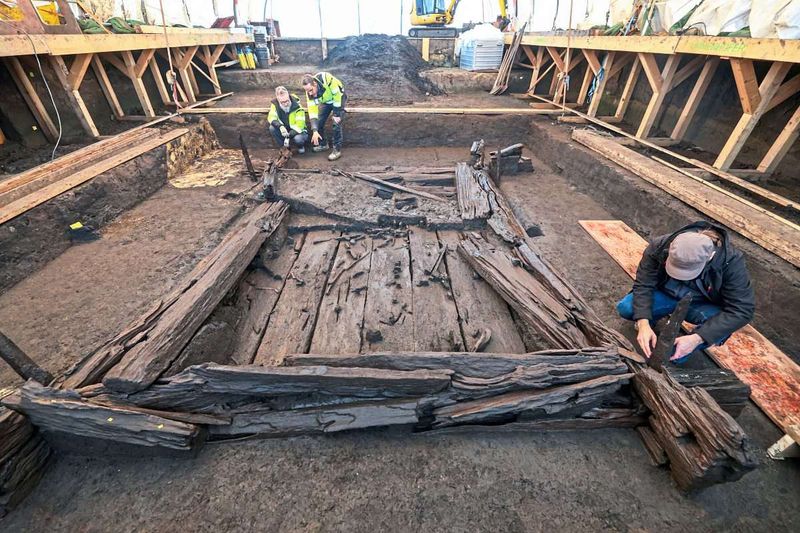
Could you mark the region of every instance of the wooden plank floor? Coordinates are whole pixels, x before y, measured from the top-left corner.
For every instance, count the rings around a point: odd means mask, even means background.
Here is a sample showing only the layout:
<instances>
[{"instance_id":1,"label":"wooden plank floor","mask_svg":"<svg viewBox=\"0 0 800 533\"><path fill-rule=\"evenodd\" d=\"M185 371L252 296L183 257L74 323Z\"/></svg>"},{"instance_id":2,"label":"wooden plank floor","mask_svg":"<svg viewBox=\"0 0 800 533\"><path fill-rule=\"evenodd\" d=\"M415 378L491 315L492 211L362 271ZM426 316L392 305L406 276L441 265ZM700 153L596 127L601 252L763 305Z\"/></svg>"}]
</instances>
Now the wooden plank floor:
<instances>
[{"instance_id":1,"label":"wooden plank floor","mask_svg":"<svg viewBox=\"0 0 800 533\"><path fill-rule=\"evenodd\" d=\"M246 282L253 286L247 297L251 307L239 334L234 359L239 364L277 365L287 353L352 354L386 351L457 351L474 349L482 334L491 336L482 351L524 354L525 348L507 305L471 268L456 251L458 232L436 232L415 228L408 231L389 231L373 237L358 233L340 234L327 231L313 231L295 238L294 244L283 246L278 254L264 259L262 267L250 273Z\"/></svg>"},{"instance_id":2,"label":"wooden plank floor","mask_svg":"<svg viewBox=\"0 0 800 533\"><path fill-rule=\"evenodd\" d=\"M724 345L707 348L707 353L721 366L734 372L740 380L751 387L751 399L780 427L785 431L791 426L800 424L800 367L751 325L747 325L734 333ZM579 222L583 227L614 260L633 278L647 242L622 221L593 220Z\"/></svg>"}]
</instances>

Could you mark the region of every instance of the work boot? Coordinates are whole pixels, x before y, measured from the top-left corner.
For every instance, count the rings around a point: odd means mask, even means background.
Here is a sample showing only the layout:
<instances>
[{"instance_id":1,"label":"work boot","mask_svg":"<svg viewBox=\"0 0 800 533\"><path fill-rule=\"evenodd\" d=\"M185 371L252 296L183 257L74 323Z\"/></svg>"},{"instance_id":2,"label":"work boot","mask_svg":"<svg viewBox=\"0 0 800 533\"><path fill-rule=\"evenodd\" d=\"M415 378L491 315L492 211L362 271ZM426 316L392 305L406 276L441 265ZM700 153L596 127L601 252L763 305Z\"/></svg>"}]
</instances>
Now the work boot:
<instances>
[{"instance_id":1,"label":"work boot","mask_svg":"<svg viewBox=\"0 0 800 533\"><path fill-rule=\"evenodd\" d=\"M326 151L330 148L328 143L320 143L319 145L315 146L312 147L312 151L315 153L318 153Z\"/></svg>"},{"instance_id":2,"label":"work boot","mask_svg":"<svg viewBox=\"0 0 800 533\"><path fill-rule=\"evenodd\" d=\"M342 154L340 150L341 149L335 148L333 150L328 157L329 162L330 161L334 161L338 160L341 156Z\"/></svg>"}]
</instances>

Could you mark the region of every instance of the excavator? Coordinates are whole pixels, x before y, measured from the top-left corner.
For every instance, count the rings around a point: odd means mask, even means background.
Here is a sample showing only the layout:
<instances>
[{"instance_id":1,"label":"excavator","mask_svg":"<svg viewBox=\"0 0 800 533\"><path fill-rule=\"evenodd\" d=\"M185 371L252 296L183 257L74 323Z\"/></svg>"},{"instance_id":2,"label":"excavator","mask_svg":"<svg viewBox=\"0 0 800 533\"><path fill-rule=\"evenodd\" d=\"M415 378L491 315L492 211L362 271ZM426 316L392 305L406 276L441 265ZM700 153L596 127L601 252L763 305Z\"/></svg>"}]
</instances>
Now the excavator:
<instances>
[{"instance_id":1,"label":"excavator","mask_svg":"<svg viewBox=\"0 0 800 533\"><path fill-rule=\"evenodd\" d=\"M457 37L459 30L455 28L448 28L447 25L452 23L457 8L461 0L413 0L410 20L412 27L409 31L409 37ZM507 0L498 0L500 12L497 22L502 30L509 24Z\"/></svg>"}]
</instances>

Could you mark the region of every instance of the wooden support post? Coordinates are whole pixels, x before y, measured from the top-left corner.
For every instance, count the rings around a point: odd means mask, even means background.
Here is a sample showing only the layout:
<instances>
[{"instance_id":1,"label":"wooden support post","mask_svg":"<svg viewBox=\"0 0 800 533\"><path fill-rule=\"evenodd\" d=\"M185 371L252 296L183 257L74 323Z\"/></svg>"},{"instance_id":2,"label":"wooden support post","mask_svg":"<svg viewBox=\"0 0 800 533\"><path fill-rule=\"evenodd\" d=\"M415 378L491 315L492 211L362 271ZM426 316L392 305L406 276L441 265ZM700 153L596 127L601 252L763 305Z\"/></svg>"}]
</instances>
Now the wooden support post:
<instances>
[{"instance_id":1,"label":"wooden support post","mask_svg":"<svg viewBox=\"0 0 800 533\"><path fill-rule=\"evenodd\" d=\"M582 52L587 61L592 72L596 75L598 74L601 68L600 62L594 50L583 49Z\"/></svg>"},{"instance_id":2,"label":"wooden support post","mask_svg":"<svg viewBox=\"0 0 800 533\"><path fill-rule=\"evenodd\" d=\"M783 83L770 102L767 108L766 112L768 112L785 101L799 91L800 91L800 74L798 74L793 77L784 83Z\"/></svg>"},{"instance_id":3,"label":"wooden support post","mask_svg":"<svg viewBox=\"0 0 800 533\"><path fill-rule=\"evenodd\" d=\"M209 73L208 76L214 88L215 94L222 94L221 87L215 66L226 45L217 45L212 53L207 45L203 47L203 53L201 57L207 68Z\"/></svg>"},{"instance_id":4,"label":"wooden support post","mask_svg":"<svg viewBox=\"0 0 800 533\"><path fill-rule=\"evenodd\" d=\"M18 57L7 57L5 61L6 66L10 73L13 80L23 97L28 107L48 141L55 143L59 135L58 128L50 117L41 100L35 90L28 76L20 62Z\"/></svg>"},{"instance_id":5,"label":"wooden support post","mask_svg":"<svg viewBox=\"0 0 800 533\"><path fill-rule=\"evenodd\" d=\"M608 79L605 75L598 83L592 96L587 113L591 116L596 116ZM613 63L617 52L611 51L607 53L603 66L607 72L613 67Z\"/></svg>"},{"instance_id":6,"label":"wooden support post","mask_svg":"<svg viewBox=\"0 0 800 533\"><path fill-rule=\"evenodd\" d=\"M728 170L733 163L758 122L769 106L770 102L779 89L782 82L792 65L791 63L779 62L774 62L764 79L759 86L759 93L758 104L753 108L752 113L744 113L737 124L715 162L714 167L724 170ZM751 99L750 104L754 103Z\"/></svg>"},{"instance_id":7,"label":"wooden support post","mask_svg":"<svg viewBox=\"0 0 800 533\"><path fill-rule=\"evenodd\" d=\"M618 104L615 114L613 118L617 121L622 121L632 97L636 84L638 81L641 68L641 63L636 55L632 60L632 66Z\"/></svg>"},{"instance_id":8,"label":"wooden support post","mask_svg":"<svg viewBox=\"0 0 800 533\"><path fill-rule=\"evenodd\" d=\"M69 69L68 81L71 88L76 91L79 90L80 86L91 63L94 54L89 53L87 54L80 54L75 57Z\"/></svg>"},{"instance_id":9,"label":"wooden support post","mask_svg":"<svg viewBox=\"0 0 800 533\"><path fill-rule=\"evenodd\" d=\"M99 132L78 90L71 85L70 80L70 71L64 61L62 56L48 56L51 65L55 71L60 84L65 92L71 105L83 127L92 137L99 137ZM71 79L78 79L76 77Z\"/></svg>"},{"instance_id":10,"label":"wooden support post","mask_svg":"<svg viewBox=\"0 0 800 533\"><path fill-rule=\"evenodd\" d=\"M594 78L594 73L592 68L588 63L584 73L584 77L581 86L577 100L577 103L579 106L584 104L586 100L588 93L589 89Z\"/></svg>"},{"instance_id":11,"label":"wooden support post","mask_svg":"<svg viewBox=\"0 0 800 533\"><path fill-rule=\"evenodd\" d=\"M617 75L621 73L624 68L630 63L637 60L637 57L635 53L618 52L618 54L614 63L613 67L608 70L607 75L608 79L612 79Z\"/></svg>"},{"instance_id":12,"label":"wooden support post","mask_svg":"<svg viewBox=\"0 0 800 533\"><path fill-rule=\"evenodd\" d=\"M793 115L774 143L770 148L758 166L757 171L765 173L773 173L794 143L800 134L800 106Z\"/></svg>"},{"instance_id":13,"label":"wooden support post","mask_svg":"<svg viewBox=\"0 0 800 533\"><path fill-rule=\"evenodd\" d=\"M541 76L541 70L544 65L545 60L544 56L545 48L540 46L537 50L536 55L533 62L534 68L532 72L531 82L530 82L527 93L533 94ZM528 46L522 46L523 50L530 51Z\"/></svg>"},{"instance_id":14,"label":"wooden support post","mask_svg":"<svg viewBox=\"0 0 800 533\"><path fill-rule=\"evenodd\" d=\"M121 52L123 61L129 78L133 85L138 98L143 110L144 115L148 117L155 117L155 113L143 82L141 76L147 67L147 63L152 56L154 50L143 50L139 59L135 61L132 51L126 50ZM143 57L144 61L140 62Z\"/></svg>"},{"instance_id":15,"label":"wooden support post","mask_svg":"<svg viewBox=\"0 0 800 533\"><path fill-rule=\"evenodd\" d=\"M126 115L122 109L115 91L108 77L107 73L99 55L95 55L92 59L92 68L114 116L118 119L120 119Z\"/></svg>"},{"instance_id":16,"label":"wooden support post","mask_svg":"<svg viewBox=\"0 0 800 533\"><path fill-rule=\"evenodd\" d=\"M680 116L670 136L674 141L681 141L685 135L689 125L693 118L705 93L708 88L720 61L718 57L709 57L706 61Z\"/></svg>"},{"instance_id":17,"label":"wooden support post","mask_svg":"<svg viewBox=\"0 0 800 533\"><path fill-rule=\"evenodd\" d=\"M731 58L730 62L734 77L743 112L746 114L752 114L760 102L761 98L757 77L754 68L752 60L748 60Z\"/></svg>"},{"instance_id":18,"label":"wooden support post","mask_svg":"<svg viewBox=\"0 0 800 533\"><path fill-rule=\"evenodd\" d=\"M193 103L197 101L195 89L196 81L194 81L191 72L191 62L198 49L198 46L192 46L183 51L176 51L177 60L175 64L175 67L179 74L186 94L187 101Z\"/></svg>"},{"instance_id":19,"label":"wooden support post","mask_svg":"<svg viewBox=\"0 0 800 533\"><path fill-rule=\"evenodd\" d=\"M636 136L640 138L646 138L655 124L660 114L665 97L671 88L673 80L679 64L681 56L676 54L668 56L664 69L660 72L654 55L639 53L639 58L648 80L651 86L653 93L647 108L638 128Z\"/></svg>"},{"instance_id":20,"label":"wooden support post","mask_svg":"<svg viewBox=\"0 0 800 533\"><path fill-rule=\"evenodd\" d=\"M678 70L675 75L670 90L675 88L692 76L697 71L701 69L707 60L707 57L701 56L695 56L685 65Z\"/></svg>"},{"instance_id":21,"label":"wooden support post","mask_svg":"<svg viewBox=\"0 0 800 533\"><path fill-rule=\"evenodd\" d=\"M423 60L428 61L429 61L430 53L430 38L423 38L422 41L422 49L421 53Z\"/></svg>"},{"instance_id":22,"label":"wooden support post","mask_svg":"<svg viewBox=\"0 0 800 533\"><path fill-rule=\"evenodd\" d=\"M163 104L169 104L172 100L170 93L167 87L155 56L150 58L149 65L150 71L155 81L156 86Z\"/></svg>"}]
</instances>

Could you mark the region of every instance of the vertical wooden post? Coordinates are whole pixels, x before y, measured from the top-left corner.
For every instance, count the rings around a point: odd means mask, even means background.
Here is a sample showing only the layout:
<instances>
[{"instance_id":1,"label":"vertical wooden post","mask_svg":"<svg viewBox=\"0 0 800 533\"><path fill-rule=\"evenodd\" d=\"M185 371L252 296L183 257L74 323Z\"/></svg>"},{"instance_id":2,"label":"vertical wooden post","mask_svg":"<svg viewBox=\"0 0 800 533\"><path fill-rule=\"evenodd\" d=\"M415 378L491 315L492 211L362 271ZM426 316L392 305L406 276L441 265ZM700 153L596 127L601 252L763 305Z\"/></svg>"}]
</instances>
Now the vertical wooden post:
<instances>
[{"instance_id":1,"label":"vertical wooden post","mask_svg":"<svg viewBox=\"0 0 800 533\"><path fill-rule=\"evenodd\" d=\"M764 173L773 173L794 143L800 134L800 107L798 107L774 143L770 148L758 166L757 170Z\"/></svg>"},{"instance_id":2,"label":"vertical wooden post","mask_svg":"<svg viewBox=\"0 0 800 533\"><path fill-rule=\"evenodd\" d=\"M683 139L704 95L709 87L720 60L718 57L709 57L705 63L673 130L669 138L679 142Z\"/></svg>"},{"instance_id":3,"label":"vertical wooden post","mask_svg":"<svg viewBox=\"0 0 800 533\"><path fill-rule=\"evenodd\" d=\"M639 53L638 55L644 71L653 91L653 94L647 107L636 134L640 138L646 138L655 124L660 113L661 108L667 94L671 88L674 76L677 71L680 60L680 56L676 54L668 56L663 71L660 72L654 55L647 53Z\"/></svg>"},{"instance_id":4,"label":"vertical wooden post","mask_svg":"<svg viewBox=\"0 0 800 533\"><path fill-rule=\"evenodd\" d=\"M106 71L103 65L99 55L95 55L92 59L92 68L109 105L113 113L116 118L122 118L125 114L120 104L115 91L109 79Z\"/></svg>"},{"instance_id":5,"label":"vertical wooden post","mask_svg":"<svg viewBox=\"0 0 800 533\"><path fill-rule=\"evenodd\" d=\"M9 57L4 60L5 64L11 75L12 79L22 95L27 105L46 138L53 143L57 141L59 133L57 128L43 104L20 62L18 57Z\"/></svg>"},{"instance_id":6,"label":"vertical wooden post","mask_svg":"<svg viewBox=\"0 0 800 533\"><path fill-rule=\"evenodd\" d=\"M79 83L82 81L82 75L79 80L77 76L71 76L70 71L61 56L49 56L49 60L51 65L55 71L60 84L64 90L70 103L74 110L83 128L93 137L99 137L99 132L78 90ZM81 69L83 62L75 65ZM77 82L77 87L71 84Z\"/></svg>"},{"instance_id":7,"label":"vertical wooden post","mask_svg":"<svg viewBox=\"0 0 800 533\"><path fill-rule=\"evenodd\" d=\"M530 82L527 93L530 94L534 94L537 85L540 80L539 79L542 67L543 67L545 62L544 55L545 47L538 47L535 58L534 64L534 68L532 72L531 82ZM523 46L523 51L529 48L524 46Z\"/></svg>"},{"instance_id":8,"label":"vertical wooden post","mask_svg":"<svg viewBox=\"0 0 800 533\"><path fill-rule=\"evenodd\" d=\"M428 61L429 61L430 55L430 38L423 38L422 41L422 49L421 53L423 60Z\"/></svg>"},{"instance_id":9,"label":"vertical wooden post","mask_svg":"<svg viewBox=\"0 0 800 533\"><path fill-rule=\"evenodd\" d=\"M740 119L716 160L713 166L723 170L728 170L733 163L758 122L768 108L771 100L775 95L792 64L783 62L774 62L758 89L758 100L757 104L751 101L752 113L744 113Z\"/></svg>"},{"instance_id":10,"label":"vertical wooden post","mask_svg":"<svg viewBox=\"0 0 800 533\"><path fill-rule=\"evenodd\" d=\"M608 76L604 76L602 80L599 81L592 96L587 113L588 115L593 117L597 115L598 109L608 80ZM611 51L607 53L603 66L606 72L608 72L613 68L613 64L617 52Z\"/></svg>"},{"instance_id":11,"label":"vertical wooden post","mask_svg":"<svg viewBox=\"0 0 800 533\"><path fill-rule=\"evenodd\" d=\"M215 94L222 94L221 87L217 74L215 65L224 49L225 45L217 45L212 53L207 45L203 47L203 52L200 57L207 67L214 91Z\"/></svg>"},{"instance_id":12,"label":"vertical wooden post","mask_svg":"<svg viewBox=\"0 0 800 533\"><path fill-rule=\"evenodd\" d=\"M624 88L619 100L617 108L614 117L615 121L622 121L626 112L636 85L638 81L641 68L641 64L637 56L634 56L632 60L631 70L629 74Z\"/></svg>"},{"instance_id":13,"label":"vertical wooden post","mask_svg":"<svg viewBox=\"0 0 800 533\"><path fill-rule=\"evenodd\" d=\"M121 52L123 62L143 110L144 115L148 117L155 117L155 113L143 82L141 76L147 66L147 63L155 50L146 50L142 51L139 60L135 60L132 51L126 50ZM140 61L143 57L147 57L144 61Z\"/></svg>"},{"instance_id":14,"label":"vertical wooden post","mask_svg":"<svg viewBox=\"0 0 800 533\"><path fill-rule=\"evenodd\" d=\"M191 62L199 47L196 45L187 48L185 51L176 51L177 60L174 67L178 70L188 102L193 103L197 101L194 93L191 74L191 73L187 71L191 69Z\"/></svg>"},{"instance_id":15,"label":"vertical wooden post","mask_svg":"<svg viewBox=\"0 0 800 533\"><path fill-rule=\"evenodd\" d=\"M595 75L591 67L588 63L584 73L584 77L582 83L577 100L577 103L579 106L584 104L586 100L588 93L590 87Z\"/></svg>"}]
</instances>

